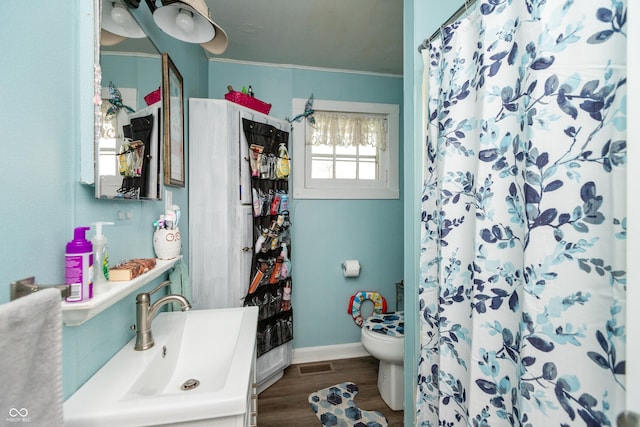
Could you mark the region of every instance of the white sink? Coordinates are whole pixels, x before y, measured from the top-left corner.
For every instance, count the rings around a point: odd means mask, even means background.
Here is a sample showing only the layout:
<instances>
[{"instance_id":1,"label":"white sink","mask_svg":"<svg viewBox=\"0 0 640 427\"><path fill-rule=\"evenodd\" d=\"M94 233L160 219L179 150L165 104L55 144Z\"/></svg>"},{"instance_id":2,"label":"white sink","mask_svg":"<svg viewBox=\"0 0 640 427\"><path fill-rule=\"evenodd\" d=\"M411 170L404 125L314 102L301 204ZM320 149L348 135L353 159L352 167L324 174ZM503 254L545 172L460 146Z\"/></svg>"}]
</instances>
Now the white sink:
<instances>
[{"instance_id":1,"label":"white sink","mask_svg":"<svg viewBox=\"0 0 640 427\"><path fill-rule=\"evenodd\" d=\"M181 425L218 425L213 420L231 419L247 412L247 397L253 385L253 369L258 311L257 307L235 308L161 313L151 322L155 346L148 350L135 352L133 339L64 403L65 427ZM181 386L192 379L199 381L199 386L184 391Z\"/></svg>"}]
</instances>

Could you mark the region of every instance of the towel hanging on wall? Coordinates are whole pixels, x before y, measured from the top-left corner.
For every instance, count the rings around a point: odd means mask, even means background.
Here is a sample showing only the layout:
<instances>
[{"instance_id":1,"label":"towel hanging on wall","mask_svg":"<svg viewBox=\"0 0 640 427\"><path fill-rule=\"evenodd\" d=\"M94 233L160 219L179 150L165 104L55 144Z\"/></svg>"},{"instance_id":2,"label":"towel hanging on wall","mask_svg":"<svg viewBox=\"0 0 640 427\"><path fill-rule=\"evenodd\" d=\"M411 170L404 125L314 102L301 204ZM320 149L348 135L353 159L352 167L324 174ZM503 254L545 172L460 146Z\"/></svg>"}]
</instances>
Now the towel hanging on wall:
<instances>
[{"instance_id":1,"label":"towel hanging on wall","mask_svg":"<svg viewBox=\"0 0 640 427\"><path fill-rule=\"evenodd\" d=\"M29 418L31 425L63 426L62 357L62 320L60 300L60 291L56 289L44 289L0 306L0 383L5 388L0 395L0 413L2 417L15 420L16 425L22 425L24 421Z\"/></svg>"}]
</instances>

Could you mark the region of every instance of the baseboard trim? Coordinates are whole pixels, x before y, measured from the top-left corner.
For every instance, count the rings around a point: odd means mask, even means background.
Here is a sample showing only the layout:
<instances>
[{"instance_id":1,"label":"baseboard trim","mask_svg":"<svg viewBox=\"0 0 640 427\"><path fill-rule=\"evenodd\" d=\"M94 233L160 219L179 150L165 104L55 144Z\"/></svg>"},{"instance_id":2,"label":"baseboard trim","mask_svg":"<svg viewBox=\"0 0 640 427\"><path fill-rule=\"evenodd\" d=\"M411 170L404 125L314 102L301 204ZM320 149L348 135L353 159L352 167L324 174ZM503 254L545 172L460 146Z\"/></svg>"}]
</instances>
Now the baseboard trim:
<instances>
[{"instance_id":1,"label":"baseboard trim","mask_svg":"<svg viewBox=\"0 0 640 427\"><path fill-rule=\"evenodd\" d=\"M300 348L294 348L292 351L292 364L296 364L316 362L350 358L370 356L370 355L364 348L360 342L354 343Z\"/></svg>"}]
</instances>

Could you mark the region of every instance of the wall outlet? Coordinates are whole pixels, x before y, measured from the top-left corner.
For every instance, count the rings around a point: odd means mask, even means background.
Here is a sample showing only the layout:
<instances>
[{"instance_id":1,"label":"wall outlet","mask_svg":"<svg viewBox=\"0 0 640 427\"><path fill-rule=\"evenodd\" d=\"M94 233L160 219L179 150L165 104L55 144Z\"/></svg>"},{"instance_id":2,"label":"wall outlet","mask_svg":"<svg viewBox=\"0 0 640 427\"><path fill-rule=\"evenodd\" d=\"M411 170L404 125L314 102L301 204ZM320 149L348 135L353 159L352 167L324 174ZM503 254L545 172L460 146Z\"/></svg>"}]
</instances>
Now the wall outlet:
<instances>
[{"instance_id":1,"label":"wall outlet","mask_svg":"<svg viewBox=\"0 0 640 427\"><path fill-rule=\"evenodd\" d=\"M118 209L116 216L117 221L121 222L124 221L129 221L133 219L133 211L129 210Z\"/></svg>"}]
</instances>

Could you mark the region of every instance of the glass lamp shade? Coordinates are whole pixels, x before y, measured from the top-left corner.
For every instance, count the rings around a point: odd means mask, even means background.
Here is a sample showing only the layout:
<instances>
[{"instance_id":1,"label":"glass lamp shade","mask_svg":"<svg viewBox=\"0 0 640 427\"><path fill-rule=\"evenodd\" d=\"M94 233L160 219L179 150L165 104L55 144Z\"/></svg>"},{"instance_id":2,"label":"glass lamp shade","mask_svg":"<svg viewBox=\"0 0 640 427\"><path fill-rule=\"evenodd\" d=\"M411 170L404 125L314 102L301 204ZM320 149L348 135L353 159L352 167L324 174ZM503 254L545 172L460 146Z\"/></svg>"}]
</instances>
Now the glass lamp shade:
<instances>
[{"instance_id":1,"label":"glass lamp shade","mask_svg":"<svg viewBox=\"0 0 640 427\"><path fill-rule=\"evenodd\" d=\"M104 0L102 7L102 28L116 35L128 38L143 38L147 36L137 23L125 5L119 2Z\"/></svg>"},{"instance_id":2,"label":"glass lamp shade","mask_svg":"<svg viewBox=\"0 0 640 427\"><path fill-rule=\"evenodd\" d=\"M213 24L207 19L191 7L183 3L178 2L157 8L153 14L154 20L160 29L169 35L179 40L191 43L203 43L213 39L215 35L215 30Z\"/></svg>"}]
</instances>

